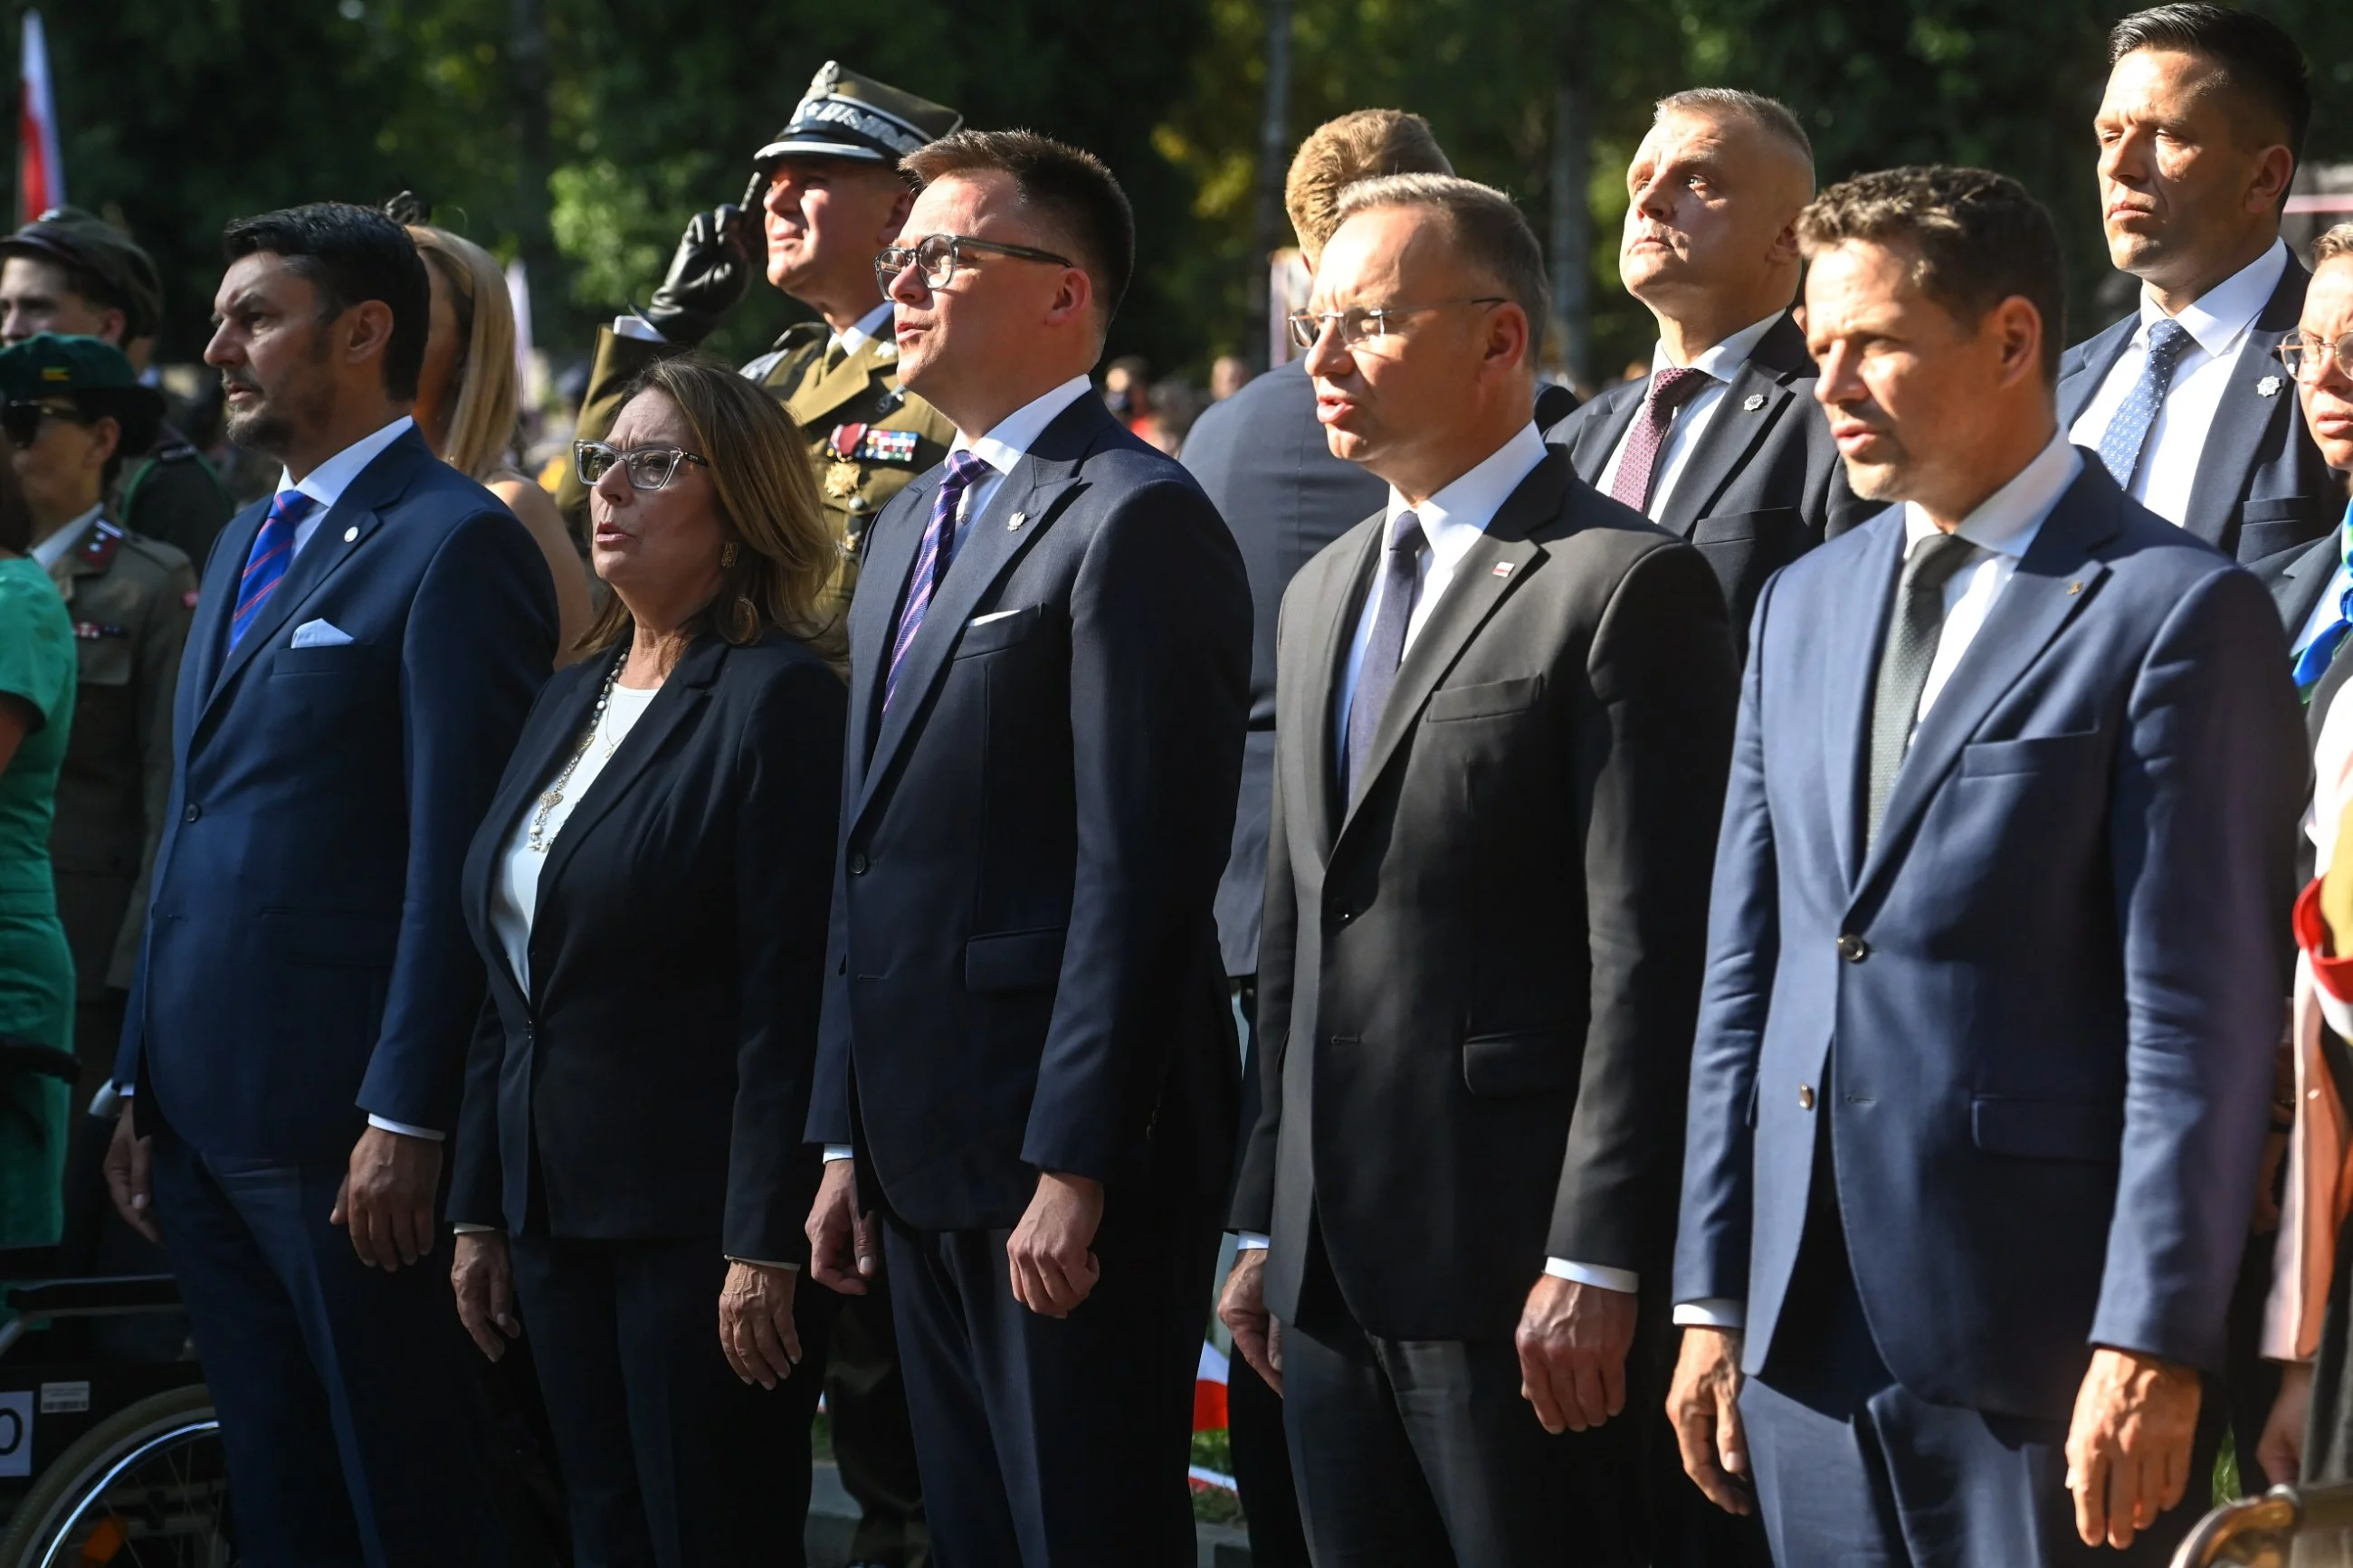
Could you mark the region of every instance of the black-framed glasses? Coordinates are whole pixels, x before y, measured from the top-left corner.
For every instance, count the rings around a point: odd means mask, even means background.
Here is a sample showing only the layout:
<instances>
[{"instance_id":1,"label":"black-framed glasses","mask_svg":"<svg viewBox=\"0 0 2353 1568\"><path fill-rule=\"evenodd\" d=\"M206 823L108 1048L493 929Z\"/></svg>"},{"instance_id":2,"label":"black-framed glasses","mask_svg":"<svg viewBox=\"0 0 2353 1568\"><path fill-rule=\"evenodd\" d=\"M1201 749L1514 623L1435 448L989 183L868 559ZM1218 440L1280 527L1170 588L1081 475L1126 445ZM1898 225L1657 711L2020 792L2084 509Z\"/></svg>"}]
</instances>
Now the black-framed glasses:
<instances>
[{"instance_id":1,"label":"black-framed glasses","mask_svg":"<svg viewBox=\"0 0 2353 1568\"><path fill-rule=\"evenodd\" d=\"M874 261L876 275L887 295L892 284L911 267L919 268L927 288L934 289L945 287L968 252L999 255L1068 268L1075 265L1068 258L1040 249L950 234L935 234L923 238L912 247L890 247L878 253Z\"/></svg>"},{"instance_id":2,"label":"black-framed glasses","mask_svg":"<svg viewBox=\"0 0 2353 1568\"><path fill-rule=\"evenodd\" d=\"M642 491L659 490L672 482L681 464L689 463L708 468L710 463L701 456L674 447L640 447L622 450L601 442L580 440L574 442L576 473L584 485L594 488L617 462L623 465L631 488Z\"/></svg>"},{"instance_id":3,"label":"black-framed glasses","mask_svg":"<svg viewBox=\"0 0 2353 1568\"><path fill-rule=\"evenodd\" d=\"M84 425L92 424L93 418L73 404L37 400L12 400L0 405L0 430L14 446L26 446L37 439L43 418L53 417Z\"/></svg>"},{"instance_id":4,"label":"black-framed glasses","mask_svg":"<svg viewBox=\"0 0 2353 1568\"><path fill-rule=\"evenodd\" d=\"M2274 351L2294 378L2307 383L2317 380L2323 366L2333 363L2340 375L2353 381L2353 331L2341 335L2333 341L2317 339L2298 330L2288 332Z\"/></svg>"},{"instance_id":5,"label":"black-framed glasses","mask_svg":"<svg viewBox=\"0 0 2353 1568\"><path fill-rule=\"evenodd\" d=\"M1316 312L1303 310L1293 312L1286 318L1293 342L1301 349L1314 348L1326 331L1337 331L1340 345L1347 350L1376 344L1397 330L1396 322L1402 318L1440 310L1469 306L1490 306L1511 302L1503 297L1483 297L1414 306L1389 306Z\"/></svg>"}]
</instances>

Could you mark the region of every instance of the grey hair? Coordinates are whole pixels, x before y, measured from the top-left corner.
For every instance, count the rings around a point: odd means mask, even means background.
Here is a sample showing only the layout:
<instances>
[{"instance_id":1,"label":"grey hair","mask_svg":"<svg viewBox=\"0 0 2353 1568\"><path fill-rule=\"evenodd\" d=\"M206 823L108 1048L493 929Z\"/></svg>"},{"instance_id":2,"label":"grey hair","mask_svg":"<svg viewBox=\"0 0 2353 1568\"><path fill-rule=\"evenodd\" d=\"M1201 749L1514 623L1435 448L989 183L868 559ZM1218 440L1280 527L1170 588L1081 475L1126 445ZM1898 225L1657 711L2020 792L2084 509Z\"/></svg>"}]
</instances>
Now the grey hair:
<instances>
[{"instance_id":1,"label":"grey hair","mask_svg":"<svg viewBox=\"0 0 2353 1568\"><path fill-rule=\"evenodd\" d=\"M2335 224L2316 237L2311 246L2311 266L2316 269L2322 263L2353 255L2353 221Z\"/></svg>"},{"instance_id":2,"label":"grey hair","mask_svg":"<svg viewBox=\"0 0 2353 1568\"><path fill-rule=\"evenodd\" d=\"M1432 209L1445 216L1461 257L1493 278L1503 296L1520 307L1529 321L1528 367L1535 366L1550 311L1550 297L1542 249L1523 214L1503 191L1460 176L1411 173L1356 181L1344 188L1337 202L1335 228L1357 214L1384 208L1410 207Z\"/></svg>"},{"instance_id":3,"label":"grey hair","mask_svg":"<svg viewBox=\"0 0 2353 1568\"><path fill-rule=\"evenodd\" d=\"M1715 119L1744 118L1800 155L1811 173L1814 156L1810 140L1795 112L1779 100L1763 94L1731 88L1705 87L1682 90L1659 99L1654 105L1654 124L1672 113L1685 113Z\"/></svg>"}]
</instances>

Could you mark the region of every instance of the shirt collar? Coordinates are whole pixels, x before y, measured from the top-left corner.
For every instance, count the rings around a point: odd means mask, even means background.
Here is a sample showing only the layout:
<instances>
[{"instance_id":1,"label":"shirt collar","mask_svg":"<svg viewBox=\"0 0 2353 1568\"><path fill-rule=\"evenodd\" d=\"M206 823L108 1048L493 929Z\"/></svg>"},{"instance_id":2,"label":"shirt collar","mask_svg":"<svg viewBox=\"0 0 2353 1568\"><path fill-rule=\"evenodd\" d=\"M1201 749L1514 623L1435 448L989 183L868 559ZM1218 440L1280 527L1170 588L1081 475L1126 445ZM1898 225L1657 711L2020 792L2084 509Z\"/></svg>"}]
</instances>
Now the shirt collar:
<instances>
[{"instance_id":1,"label":"shirt collar","mask_svg":"<svg viewBox=\"0 0 2353 1568\"><path fill-rule=\"evenodd\" d=\"M846 356L859 353L869 342L880 335L885 322L892 321L894 307L888 300L879 304L849 327L832 334L829 346L839 348Z\"/></svg>"},{"instance_id":2,"label":"shirt collar","mask_svg":"<svg viewBox=\"0 0 2353 1568\"><path fill-rule=\"evenodd\" d=\"M381 453L415 426L412 418L405 415L319 464L299 485L283 468L276 489L279 493L296 489L317 502L322 514L334 507L353 480Z\"/></svg>"},{"instance_id":3,"label":"shirt collar","mask_svg":"<svg viewBox=\"0 0 2353 1568\"><path fill-rule=\"evenodd\" d=\"M2289 259L2284 241L2275 240L2257 259L2212 288L2173 318L2211 358L2222 358L2249 329L2279 284ZM2140 325L2135 340L2145 346L2148 327L2166 315L2145 285L2141 297Z\"/></svg>"},{"instance_id":4,"label":"shirt collar","mask_svg":"<svg viewBox=\"0 0 2353 1568\"><path fill-rule=\"evenodd\" d=\"M1080 374L1010 414L976 440L968 441L959 433L950 451L972 450L1000 475L1008 475L1057 416L1092 389L1089 376Z\"/></svg>"},{"instance_id":5,"label":"shirt collar","mask_svg":"<svg viewBox=\"0 0 2353 1568\"><path fill-rule=\"evenodd\" d=\"M2031 545L2048 514L2082 471L2082 457L2062 430L2055 432L2048 445L2023 468L1964 518L1955 531L1962 538L1986 551L2021 559ZM1917 505L1905 503L1906 554L1938 528Z\"/></svg>"},{"instance_id":6,"label":"shirt collar","mask_svg":"<svg viewBox=\"0 0 2353 1568\"><path fill-rule=\"evenodd\" d=\"M44 570L53 569L58 562L77 547L103 511L102 502L65 524L54 533L32 546L30 554Z\"/></svg>"},{"instance_id":7,"label":"shirt collar","mask_svg":"<svg viewBox=\"0 0 2353 1568\"><path fill-rule=\"evenodd\" d=\"M1788 314L1784 310L1736 332L1692 359L1687 368L1702 371L1717 382L1728 382L1736 372L1751 357L1762 338ZM1662 341L1654 346L1652 374L1673 366Z\"/></svg>"},{"instance_id":8,"label":"shirt collar","mask_svg":"<svg viewBox=\"0 0 2353 1568\"><path fill-rule=\"evenodd\" d=\"M1524 479L1547 456L1547 449L1532 419L1494 452L1417 506L1412 506L1392 487L1386 515L1392 525L1400 512L1414 511L1435 561L1451 569L1467 552Z\"/></svg>"}]
</instances>

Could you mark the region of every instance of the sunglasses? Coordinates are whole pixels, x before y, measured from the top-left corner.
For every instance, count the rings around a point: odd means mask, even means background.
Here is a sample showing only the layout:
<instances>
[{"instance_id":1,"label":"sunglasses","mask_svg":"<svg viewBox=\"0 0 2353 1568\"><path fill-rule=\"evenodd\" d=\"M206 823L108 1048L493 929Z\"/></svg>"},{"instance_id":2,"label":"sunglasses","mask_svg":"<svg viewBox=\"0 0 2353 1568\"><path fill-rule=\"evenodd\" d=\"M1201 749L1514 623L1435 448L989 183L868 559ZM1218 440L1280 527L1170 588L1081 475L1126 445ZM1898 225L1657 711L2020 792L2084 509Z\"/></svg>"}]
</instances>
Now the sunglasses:
<instances>
[{"instance_id":1,"label":"sunglasses","mask_svg":"<svg viewBox=\"0 0 2353 1568\"><path fill-rule=\"evenodd\" d=\"M26 446L37 438L42 421L47 418L56 418L84 426L94 422L94 417L74 405L31 400L23 401L12 400L0 405L0 434L5 434L9 442L16 446Z\"/></svg>"}]
</instances>

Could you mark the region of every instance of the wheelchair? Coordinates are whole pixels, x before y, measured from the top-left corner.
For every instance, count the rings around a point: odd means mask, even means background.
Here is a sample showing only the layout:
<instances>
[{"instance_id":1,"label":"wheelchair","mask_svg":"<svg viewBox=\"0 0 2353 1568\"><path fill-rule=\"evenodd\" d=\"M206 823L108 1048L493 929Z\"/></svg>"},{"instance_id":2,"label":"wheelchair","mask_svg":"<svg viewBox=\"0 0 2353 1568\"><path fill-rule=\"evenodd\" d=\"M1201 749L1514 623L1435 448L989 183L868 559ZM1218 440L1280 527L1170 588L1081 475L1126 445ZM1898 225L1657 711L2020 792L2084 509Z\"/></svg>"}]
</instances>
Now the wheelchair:
<instances>
[{"instance_id":1,"label":"wheelchair","mask_svg":"<svg viewBox=\"0 0 2353 1568\"><path fill-rule=\"evenodd\" d=\"M2263 1494L2223 1504L2208 1513L2185 1539L2173 1558L2172 1568L2343 1568L2353 1561L2353 1482L2276 1486Z\"/></svg>"}]
</instances>

